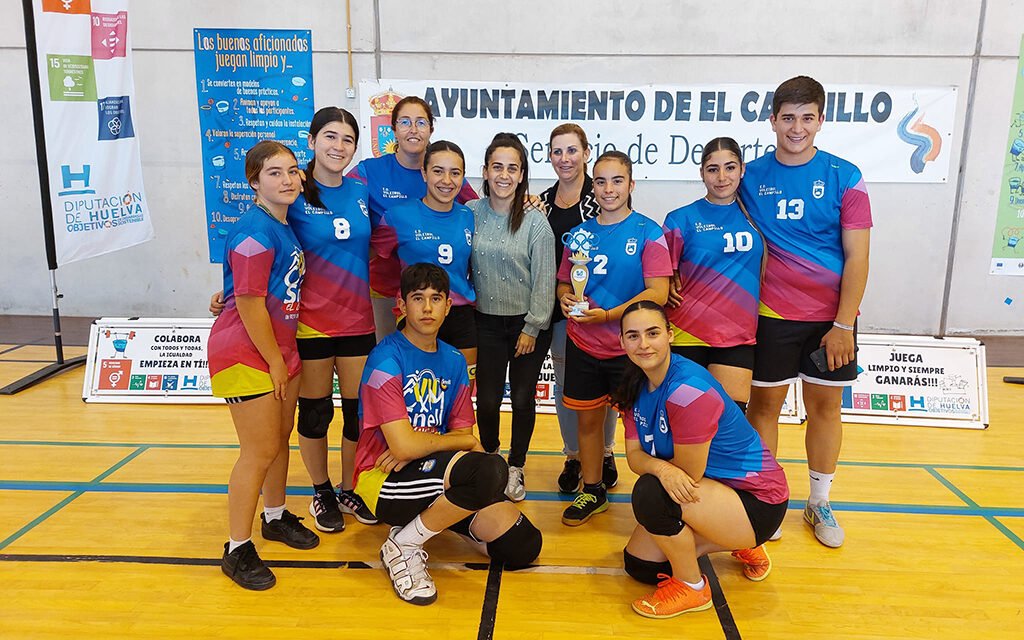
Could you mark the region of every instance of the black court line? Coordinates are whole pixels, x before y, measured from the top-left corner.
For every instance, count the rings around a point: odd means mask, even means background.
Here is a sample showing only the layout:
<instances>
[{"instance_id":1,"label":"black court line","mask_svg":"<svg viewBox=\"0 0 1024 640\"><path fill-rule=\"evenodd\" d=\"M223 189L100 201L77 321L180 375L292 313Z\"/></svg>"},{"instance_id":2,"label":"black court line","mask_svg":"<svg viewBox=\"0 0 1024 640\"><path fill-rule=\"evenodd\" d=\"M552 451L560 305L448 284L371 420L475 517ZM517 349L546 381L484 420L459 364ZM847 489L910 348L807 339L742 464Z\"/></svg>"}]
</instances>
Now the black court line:
<instances>
[{"instance_id":1,"label":"black court line","mask_svg":"<svg viewBox=\"0 0 1024 640\"><path fill-rule=\"evenodd\" d=\"M12 359L0 358L0 364L5 363L34 363L38 364L51 363L54 361L52 360L24 359ZM1 351L0 355L2 355Z\"/></svg>"},{"instance_id":2,"label":"black court line","mask_svg":"<svg viewBox=\"0 0 1024 640\"><path fill-rule=\"evenodd\" d=\"M181 566L220 566L221 558L209 558L158 556L106 555L22 554L0 554L0 562L76 563L81 562L93 562L123 564L139 564ZM362 561L322 561L300 560L264 560L265 564L271 567L313 569L373 569L371 565ZM488 567L484 563L465 563L465 568L472 570L482 570Z\"/></svg>"},{"instance_id":3,"label":"black court line","mask_svg":"<svg viewBox=\"0 0 1024 640\"><path fill-rule=\"evenodd\" d=\"M1 355L20 349L25 346L29 346L28 345L18 344L20 345L15 345L10 347L6 349L0 350L0 355Z\"/></svg>"},{"instance_id":4,"label":"black court line","mask_svg":"<svg viewBox=\"0 0 1024 640\"><path fill-rule=\"evenodd\" d=\"M493 640L501 581L503 573L503 564L491 561L488 571L488 576L482 608L477 640Z\"/></svg>"},{"instance_id":5,"label":"black court line","mask_svg":"<svg viewBox=\"0 0 1024 640\"><path fill-rule=\"evenodd\" d=\"M719 619L726 640L740 640L741 636L728 604L716 573L709 558L705 555L698 559L698 563L711 588L714 607Z\"/></svg>"}]
</instances>

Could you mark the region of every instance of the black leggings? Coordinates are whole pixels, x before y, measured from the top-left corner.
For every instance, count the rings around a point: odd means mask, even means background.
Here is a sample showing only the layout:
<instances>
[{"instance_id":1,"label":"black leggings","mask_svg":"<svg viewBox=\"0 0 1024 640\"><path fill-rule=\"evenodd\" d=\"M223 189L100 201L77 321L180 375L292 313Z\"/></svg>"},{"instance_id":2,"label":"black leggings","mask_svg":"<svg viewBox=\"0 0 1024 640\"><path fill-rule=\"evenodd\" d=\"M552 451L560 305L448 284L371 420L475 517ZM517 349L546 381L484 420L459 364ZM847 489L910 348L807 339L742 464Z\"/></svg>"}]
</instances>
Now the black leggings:
<instances>
[{"instance_id":1,"label":"black leggings","mask_svg":"<svg viewBox=\"0 0 1024 640\"><path fill-rule=\"evenodd\" d=\"M507 370L512 408L512 426L511 451L508 460L510 466L524 466L536 420L536 386L544 359L550 347L552 335L550 328L540 332L533 352L515 358L516 343L525 325L524 316L496 316L477 312L478 349L476 374L477 396L477 418L482 447L491 453L499 449L500 406L504 395Z\"/></svg>"}]
</instances>

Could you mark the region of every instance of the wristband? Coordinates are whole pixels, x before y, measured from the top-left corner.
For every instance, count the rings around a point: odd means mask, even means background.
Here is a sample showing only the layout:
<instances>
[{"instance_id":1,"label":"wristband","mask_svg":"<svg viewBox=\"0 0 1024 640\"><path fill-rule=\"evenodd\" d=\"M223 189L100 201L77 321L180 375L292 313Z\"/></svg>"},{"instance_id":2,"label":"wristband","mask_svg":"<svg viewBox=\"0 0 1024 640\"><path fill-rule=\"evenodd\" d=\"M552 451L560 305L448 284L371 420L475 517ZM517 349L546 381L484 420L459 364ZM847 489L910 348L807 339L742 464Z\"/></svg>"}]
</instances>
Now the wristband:
<instances>
[{"instance_id":1,"label":"wristband","mask_svg":"<svg viewBox=\"0 0 1024 640\"><path fill-rule=\"evenodd\" d=\"M848 331L854 331L854 326L850 325L843 324L837 321L833 321L833 326L840 329Z\"/></svg>"}]
</instances>

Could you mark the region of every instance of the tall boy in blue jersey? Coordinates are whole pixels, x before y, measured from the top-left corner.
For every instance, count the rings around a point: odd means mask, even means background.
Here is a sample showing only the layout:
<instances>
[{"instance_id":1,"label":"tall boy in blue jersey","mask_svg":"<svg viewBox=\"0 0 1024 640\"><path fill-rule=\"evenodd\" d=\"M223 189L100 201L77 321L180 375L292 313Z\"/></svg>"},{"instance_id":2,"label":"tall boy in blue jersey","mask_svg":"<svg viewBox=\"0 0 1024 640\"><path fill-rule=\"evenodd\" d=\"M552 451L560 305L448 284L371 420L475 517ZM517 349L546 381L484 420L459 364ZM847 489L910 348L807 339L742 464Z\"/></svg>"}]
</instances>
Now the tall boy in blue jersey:
<instances>
[{"instance_id":1,"label":"tall boy in blue jersey","mask_svg":"<svg viewBox=\"0 0 1024 640\"><path fill-rule=\"evenodd\" d=\"M752 390L747 416L774 455L778 445L778 418L790 384L801 378L808 420L805 440L811 488L804 516L822 545L840 547L845 536L830 507L829 494L842 443L841 404L842 389L856 380L856 319L868 276L871 211L862 176L857 166L814 147L814 139L824 120L825 91L819 82L802 75L782 83L774 93L771 123L778 139L775 152L750 162L741 185L741 197L768 242L768 260L762 285ZM819 370L809 355L824 347L827 367Z\"/></svg>"},{"instance_id":2,"label":"tall boy in blue jersey","mask_svg":"<svg viewBox=\"0 0 1024 640\"><path fill-rule=\"evenodd\" d=\"M379 519L393 526L381 549L381 558L396 594L406 602L423 605L436 601L436 588L426 568L425 542L447 528L463 536L494 560L514 569L529 565L541 551L541 533L504 497L509 468L501 456L484 452L472 429L475 422L465 360L458 350L436 338L451 305L448 274L437 265L418 263L406 268L401 275L399 307L407 319L403 329L384 338L368 356L360 388L361 432L357 447L355 490Z\"/></svg>"}]
</instances>

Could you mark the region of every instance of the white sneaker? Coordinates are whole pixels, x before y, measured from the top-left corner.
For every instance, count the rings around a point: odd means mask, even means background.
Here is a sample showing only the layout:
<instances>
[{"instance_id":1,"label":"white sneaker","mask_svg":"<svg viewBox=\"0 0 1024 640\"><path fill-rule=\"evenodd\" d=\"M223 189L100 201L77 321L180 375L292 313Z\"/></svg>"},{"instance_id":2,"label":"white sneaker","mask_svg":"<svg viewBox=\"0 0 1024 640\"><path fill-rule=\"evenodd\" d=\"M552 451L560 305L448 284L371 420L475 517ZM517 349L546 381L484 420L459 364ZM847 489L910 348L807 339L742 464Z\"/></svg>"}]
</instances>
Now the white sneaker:
<instances>
[{"instance_id":1,"label":"white sneaker","mask_svg":"<svg viewBox=\"0 0 1024 640\"><path fill-rule=\"evenodd\" d=\"M524 478L524 469L521 467L509 466L508 481L505 494L512 502L520 502L525 498L526 494Z\"/></svg>"},{"instance_id":2,"label":"white sneaker","mask_svg":"<svg viewBox=\"0 0 1024 640\"><path fill-rule=\"evenodd\" d=\"M437 595L435 584L427 571L426 562L428 555L421 546L409 547L400 545L394 540L394 536L402 527L392 527L386 540L380 549L380 557L392 583L393 588L397 596L408 603L419 605L427 605L436 601Z\"/></svg>"},{"instance_id":3,"label":"white sneaker","mask_svg":"<svg viewBox=\"0 0 1024 640\"><path fill-rule=\"evenodd\" d=\"M804 521L813 528L815 536L823 545L833 548L841 547L845 539L844 531L836 520L828 501L816 505L806 504L804 514Z\"/></svg>"},{"instance_id":4,"label":"white sneaker","mask_svg":"<svg viewBox=\"0 0 1024 640\"><path fill-rule=\"evenodd\" d=\"M769 541L779 541L782 537L782 526L780 525L778 529L769 537Z\"/></svg>"}]
</instances>

